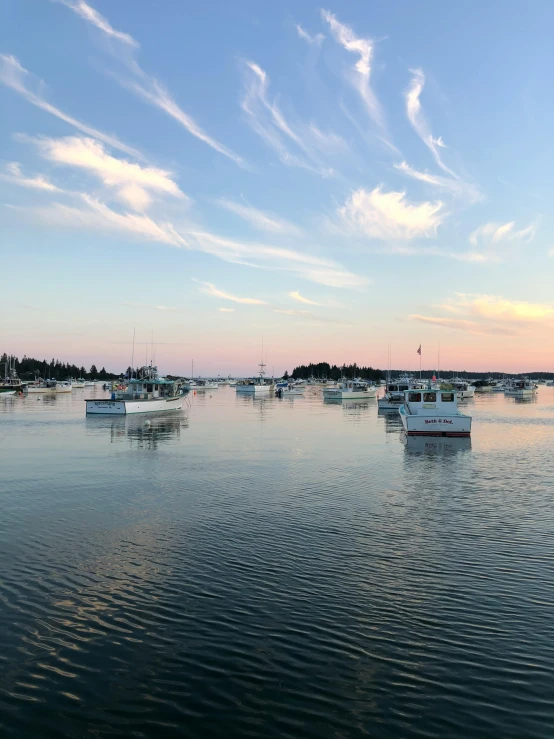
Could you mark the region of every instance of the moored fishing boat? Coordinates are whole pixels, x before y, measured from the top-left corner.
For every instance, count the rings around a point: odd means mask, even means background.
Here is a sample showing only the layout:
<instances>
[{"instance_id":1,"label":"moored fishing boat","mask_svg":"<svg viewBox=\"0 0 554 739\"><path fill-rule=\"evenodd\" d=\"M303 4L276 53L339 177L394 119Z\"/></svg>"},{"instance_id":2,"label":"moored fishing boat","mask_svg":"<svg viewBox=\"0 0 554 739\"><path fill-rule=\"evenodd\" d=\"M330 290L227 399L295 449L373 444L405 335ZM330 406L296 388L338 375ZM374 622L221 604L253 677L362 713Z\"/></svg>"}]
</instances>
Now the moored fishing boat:
<instances>
[{"instance_id":1,"label":"moored fishing boat","mask_svg":"<svg viewBox=\"0 0 554 739\"><path fill-rule=\"evenodd\" d=\"M362 380L359 379L355 380L344 380L338 387L330 388L325 387L323 390L323 396L325 400L353 400L375 398L377 394L377 390L375 386L370 385Z\"/></svg>"},{"instance_id":2,"label":"moored fishing boat","mask_svg":"<svg viewBox=\"0 0 554 739\"><path fill-rule=\"evenodd\" d=\"M45 380L41 378L37 378L34 382L27 384L24 388L24 392L27 394L54 395L60 393L69 393L73 390L70 382L59 382L56 380Z\"/></svg>"},{"instance_id":3,"label":"moored fishing boat","mask_svg":"<svg viewBox=\"0 0 554 739\"><path fill-rule=\"evenodd\" d=\"M492 386L489 381L482 380L478 380L473 383L474 388L474 392L479 394L492 392Z\"/></svg>"},{"instance_id":4,"label":"moored fishing boat","mask_svg":"<svg viewBox=\"0 0 554 739\"><path fill-rule=\"evenodd\" d=\"M538 389L537 385L528 378L525 377L520 379L512 379L507 382L504 391L506 396L517 397L531 397L536 393Z\"/></svg>"},{"instance_id":5,"label":"moored fishing boat","mask_svg":"<svg viewBox=\"0 0 554 739\"><path fill-rule=\"evenodd\" d=\"M178 410L182 407L184 395L180 381L171 380L158 376L157 368L153 366L144 366L140 372L140 377L130 379L126 389L112 392L111 399L86 399L86 414L104 414L117 415Z\"/></svg>"},{"instance_id":6,"label":"moored fishing boat","mask_svg":"<svg viewBox=\"0 0 554 739\"><path fill-rule=\"evenodd\" d=\"M293 384L289 384L284 386L280 385L277 386L275 392L276 397L282 398L303 397L304 395L304 387L297 387Z\"/></svg>"},{"instance_id":7,"label":"moored fishing boat","mask_svg":"<svg viewBox=\"0 0 554 739\"><path fill-rule=\"evenodd\" d=\"M448 381L448 382L456 392L458 400L465 400L473 398L475 393L476 388L468 382L459 377L455 377Z\"/></svg>"},{"instance_id":8,"label":"moored fishing boat","mask_svg":"<svg viewBox=\"0 0 554 739\"><path fill-rule=\"evenodd\" d=\"M456 392L452 390L439 390L430 388L422 390L409 390L405 392L405 401L399 410L400 415L405 432L409 435L418 436L446 436L459 437L470 436L472 417L462 413L458 410Z\"/></svg>"},{"instance_id":9,"label":"moored fishing boat","mask_svg":"<svg viewBox=\"0 0 554 739\"><path fill-rule=\"evenodd\" d=\"M260 370L257 378L247 379L237 382L235 389L237 394L247 394L257 396L266 396L271 394L274 387L273 380L269 384L265 379L265 364L263 361L259 363Z\"/></svg>"},{"instance_id":10,"label":"moored fishing boat","mask_svg":"<svg viewBox=\"0 0 554 739\"><path fill-rule=\"evenodd\" d=\"M194 383L194 385L191 384L190 387L197 391L202 391L213 390L218 389L219 385L215 382L207 380L197 379Z\"/></svg>"},{"instance_id":11,"label":"moored fishing boat","mask_svg":"<svg viewBox=\"0 0 554 739\"><path fill-rule=\"evenodd\" d=\"M5 373L4 378L0 380L0 395L13 395L16 393L20 393L23 389L23 384L16 372L14 359L9 357L5 364Z\"/></svg>"},{"instance_id":12,"label":"moored fishing boat","mask_svg":"<svg viewBox=\"0 0 554 739\"><path fill-rule=\"evenodd\" d=\"M378 399L378 409L381 411L398 411L404 400L404 394L407 390L412 389L423 388L424 384L420 381L416 381L412 376L404 375L395 380L391 380L385 384L385 393L384 397Z\"/></svg>"}]
</instances>

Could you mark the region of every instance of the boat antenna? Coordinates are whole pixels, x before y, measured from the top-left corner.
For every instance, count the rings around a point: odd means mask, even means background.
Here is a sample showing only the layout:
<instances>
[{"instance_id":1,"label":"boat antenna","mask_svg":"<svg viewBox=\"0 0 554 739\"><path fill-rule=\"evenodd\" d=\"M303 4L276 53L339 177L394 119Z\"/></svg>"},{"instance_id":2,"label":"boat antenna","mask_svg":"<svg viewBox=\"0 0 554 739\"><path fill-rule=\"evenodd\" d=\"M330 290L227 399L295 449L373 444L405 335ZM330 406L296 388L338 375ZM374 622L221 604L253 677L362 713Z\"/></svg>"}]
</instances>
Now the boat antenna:
<instances>
[{"instance_id":1,"label":"boat antenna","mask_svg":"<svg viewBox=\"0 0 554 739\"><path fill-rule=\"evenodd\" d=\"M133 335L132 351L131 372L131 376L130 380L133 376L134 370L134 358L135 340L135 336L136 328L134 328Z\"/></svg>"}]
</instances>

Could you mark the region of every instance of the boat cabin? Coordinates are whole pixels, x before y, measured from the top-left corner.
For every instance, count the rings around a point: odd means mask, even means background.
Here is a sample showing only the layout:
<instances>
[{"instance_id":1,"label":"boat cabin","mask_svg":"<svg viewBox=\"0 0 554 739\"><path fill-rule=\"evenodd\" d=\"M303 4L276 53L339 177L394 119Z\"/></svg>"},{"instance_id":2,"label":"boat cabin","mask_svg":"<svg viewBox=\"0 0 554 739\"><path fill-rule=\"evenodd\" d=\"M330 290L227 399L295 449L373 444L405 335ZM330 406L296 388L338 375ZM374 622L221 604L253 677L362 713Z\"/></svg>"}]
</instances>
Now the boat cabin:
<instances>
[{"instance_id":1,"label":"boat cabin","mask_svg":"<svg viewBox=\"0 0 554 739\"><path fill-rule=\"evenodd\" d=\"M171 397L175 396L175 382L159 378L133 380L129 381L128 392L132 394L135 399L145 399Z\"/></svg>"},{"instance_id":2,"label":"boat cabin","mask_svg":"<svg viewBox=\"0 0 554 739\"><path fill-rule=\"evenodd\" d=\"M342 386L343 391L352 392L361 392L368 391L368 383L362 380L351 380L343 381Z\"/></svg>"},{"instance_id":3,"label":"boat cabin","mask_svg":"<svg viewBox=\"0 0 554 739\"><path fill-rule=\"evenodd\" d=\"M412 389L405 392L405 403L407 411L412 415L430 415L434 416L453 415L458 413L457 406L457 395L455 390L441 390L426 388L424 389Z\"/></svg>"},{"instance_id":4,"label":"boat cabin","mask_svg":"<svg viewBox=\"0 0 554 739\"><path fill-rule=\"evenodd\" d=\"M113 393L113 399L124 400L148 400L177 397L180 391L178 382L158 376L156 367L149 366L141 368L140 377L130 379L126 390L118 393Z\"/></svg>"}]
</instances>

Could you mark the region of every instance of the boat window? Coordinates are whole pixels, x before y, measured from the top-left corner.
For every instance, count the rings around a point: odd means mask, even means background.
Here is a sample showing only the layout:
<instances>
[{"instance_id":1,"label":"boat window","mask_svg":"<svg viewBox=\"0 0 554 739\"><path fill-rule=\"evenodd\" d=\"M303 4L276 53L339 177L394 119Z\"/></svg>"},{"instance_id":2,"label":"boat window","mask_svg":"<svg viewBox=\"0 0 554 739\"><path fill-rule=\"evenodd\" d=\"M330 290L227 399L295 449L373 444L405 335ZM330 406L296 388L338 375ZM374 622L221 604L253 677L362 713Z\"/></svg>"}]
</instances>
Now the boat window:
<instances>
[{"instance_id":1,"label":"boat window","mask_svg":"<svg viewBox=\"0 0 554 739\"><path fill-rule=\"evenodd\" d=\"M148 385L147 386L147 392L152 392L152 385L150 384Z\"/></svg>"},{"instance_id":2,"label":"boat window","mask_svg":"<svg viewBox=\"0 0 554 739\"><path fill-rule=\"evenodd\" d=\"M417 392L411 392L409 395L409 402L418 403L416 402L421 402L421 393Z\"/></svg>"},{"instance_id":3,"label":"boat window","mask_svg":"<svg viewBox=\"0 0 554 739\"><path fill-rule=\"evenodd\" d=\"M442 402L454 402L454 393L442 393Z\"/></svg>"},{"instance_id":4,"label":"boat window","mask_svg":"<svg viewBox=\"0 0 554 739\"><path fill-rule=\"evenodd\" d=\"M410 388L409 387L408 385L401 385L400 387L399 385L399 390L402 391L406 391Z\"/></svg>"},{"instance_id":5,"label":"boat window","mask_svg":"<svg viewBox=\"0 0 554 739\"><path fill-rule=\"evenodd\" d=\"M428 392L424 393L423 398L424 402L428 403L431 402L436 402L436 393L434 392Z\"/></svg>"}]
</instances>

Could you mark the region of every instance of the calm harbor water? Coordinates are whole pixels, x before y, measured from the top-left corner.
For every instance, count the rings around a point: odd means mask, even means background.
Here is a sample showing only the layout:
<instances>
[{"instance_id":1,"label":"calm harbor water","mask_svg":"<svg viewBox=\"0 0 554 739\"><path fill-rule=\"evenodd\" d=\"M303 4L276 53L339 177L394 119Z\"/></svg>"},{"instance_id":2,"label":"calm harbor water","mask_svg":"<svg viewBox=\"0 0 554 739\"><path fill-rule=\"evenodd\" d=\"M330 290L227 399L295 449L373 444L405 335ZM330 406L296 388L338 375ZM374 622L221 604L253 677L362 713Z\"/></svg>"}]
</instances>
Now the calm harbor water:
<instances>
[{"instance_id":1,"label":"calm harbor water","mask_svg":"<svg viewBox=\"0 0 554 739\"><path fill-rule=\"evenodd\" d=\"M554 723L554 388L541 387L536 402L519 402L494 393L464 405L474 417L473 439L404 439L398 416L378 416L376 404L324 404L319 391L307 389L305 399L261 400L237 396L231 387L193 396L182 413L146 418L84 417L86 389L51 398L0 398L0 736L26 737L426 737L553 737Z\"/></svg>"}]
</instances>

